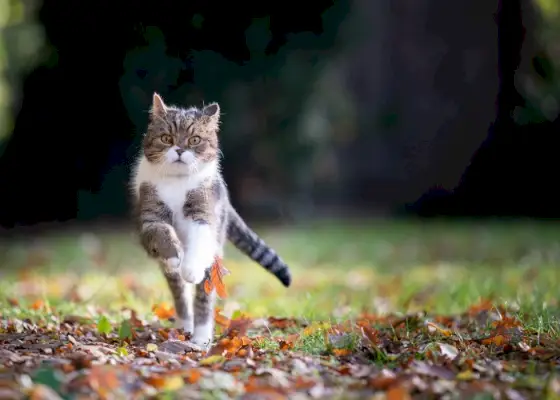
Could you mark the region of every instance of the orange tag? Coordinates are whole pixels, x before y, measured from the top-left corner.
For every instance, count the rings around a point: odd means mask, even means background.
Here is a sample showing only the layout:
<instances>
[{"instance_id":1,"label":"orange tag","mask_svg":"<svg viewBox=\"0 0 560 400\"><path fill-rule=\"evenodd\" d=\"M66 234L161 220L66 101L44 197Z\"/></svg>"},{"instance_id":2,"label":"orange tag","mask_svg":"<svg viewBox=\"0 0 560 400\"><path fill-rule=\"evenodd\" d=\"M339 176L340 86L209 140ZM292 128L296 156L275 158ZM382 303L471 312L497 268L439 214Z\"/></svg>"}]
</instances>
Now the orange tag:
<instances>
[{"instance_id":1,"label":"orange tag","mask_svg":"<svg viewBox=\"0 0 560 400\"><path fill-rule=\"evenodd\" d=\"M204 283L204 290L209 295L214 288L219 297L223 299L227 297L227 292L225 286L223 282L223 277L231 273L223 266L222 259L218 257L215 257L215 261L212 266L210 271L209 278L206 279Z\"/></svg>"}]
</instances>

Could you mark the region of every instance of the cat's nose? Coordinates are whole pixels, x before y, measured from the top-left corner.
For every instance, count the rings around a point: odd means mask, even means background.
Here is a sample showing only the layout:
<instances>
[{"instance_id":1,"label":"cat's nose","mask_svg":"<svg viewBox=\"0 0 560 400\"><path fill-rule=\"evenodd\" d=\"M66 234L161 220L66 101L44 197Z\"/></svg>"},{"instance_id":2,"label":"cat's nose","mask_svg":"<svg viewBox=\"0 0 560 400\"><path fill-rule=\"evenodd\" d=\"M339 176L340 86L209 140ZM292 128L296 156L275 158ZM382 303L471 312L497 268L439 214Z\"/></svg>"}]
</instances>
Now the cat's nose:
<instances>
[{"instance_id":1,"label":"cat's nose","mask_svg":"<svg viewBox=\"0 0 560 400\"><path fill-rule=\"evenodd\" d=\"M184 152L184 149L178 148L177 147L176 151L179 156Z\"/></svg>"}]
</instances>

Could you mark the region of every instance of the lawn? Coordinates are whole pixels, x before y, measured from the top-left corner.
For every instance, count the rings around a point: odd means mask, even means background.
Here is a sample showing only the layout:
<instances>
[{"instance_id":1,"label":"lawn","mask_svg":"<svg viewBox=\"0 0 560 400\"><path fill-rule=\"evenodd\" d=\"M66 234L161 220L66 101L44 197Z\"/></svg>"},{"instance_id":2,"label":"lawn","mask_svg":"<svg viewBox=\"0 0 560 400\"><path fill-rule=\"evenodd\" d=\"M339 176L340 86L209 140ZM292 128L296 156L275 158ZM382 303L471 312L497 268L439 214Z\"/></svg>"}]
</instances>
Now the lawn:
<instances>
[{"instance_id":1,"label":"lawn","mask_svg":"<svg viewBox=\"0 0 560 400\"><path fill-rule=\"evenodd\" d=\"M218 301L216 343L208 352L199 352L188 346L188 335L172 327L173 312L167 287L156 265L145 257L132 234L125 229L90 232L69 232L0 243L0 399L9 398L210 398L276 399L291 398L374 399L445 398L560 399L560 319L559 294L560 229L552 223L520 222L441 222L378 220L365 223L325 221L306 226L256 229L291 264L294 284L287 290L277 280L231 247L224 263L231 273L223 279L229 296Z\"/></svg>"}]
</instances>

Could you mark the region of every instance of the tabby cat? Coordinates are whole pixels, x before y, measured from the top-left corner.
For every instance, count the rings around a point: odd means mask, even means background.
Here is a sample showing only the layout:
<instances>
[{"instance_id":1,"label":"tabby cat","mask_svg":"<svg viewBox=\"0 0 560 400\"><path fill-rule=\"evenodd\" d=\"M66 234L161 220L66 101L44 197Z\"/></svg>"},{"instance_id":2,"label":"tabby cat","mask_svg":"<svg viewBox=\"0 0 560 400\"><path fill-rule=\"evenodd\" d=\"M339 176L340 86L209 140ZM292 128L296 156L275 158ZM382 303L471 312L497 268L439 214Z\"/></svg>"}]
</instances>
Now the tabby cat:
<instances>
[{"instance_id":1,"label":"tabby cat","mask_svg":"<svg viewBox=\"0 0 560 400\"><path fill-rule=\"evenodd\" d=\"M287 287L291 284L291 276L289 268L271 248L249 228L230 203L227 189L220 170L220 152L218 142L218 135L220 120L220 106L216 103L211 103L200 109L195 107L185 108L167 105L158 94L154 92L147 131L132 176L132 186L135 208L135 217L141 244L150 257L158 260L173 297L179 326L191 334L191 341L204 348L209 346L213 338L215 290L208 294L204 291L204 281L216 256L222 258L226 237L240 250L273 274Z\"/></svg>"}]
</instances>

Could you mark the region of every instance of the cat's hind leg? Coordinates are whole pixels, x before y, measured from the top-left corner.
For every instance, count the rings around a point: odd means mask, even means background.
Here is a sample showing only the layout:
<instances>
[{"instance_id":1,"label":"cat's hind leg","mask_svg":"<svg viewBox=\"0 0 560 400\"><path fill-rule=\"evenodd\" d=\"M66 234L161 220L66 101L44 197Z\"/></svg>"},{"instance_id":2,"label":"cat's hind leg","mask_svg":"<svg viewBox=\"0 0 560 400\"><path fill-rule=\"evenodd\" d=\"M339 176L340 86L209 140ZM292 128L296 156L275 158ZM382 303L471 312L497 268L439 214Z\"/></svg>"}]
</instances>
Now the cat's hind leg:
<instances>
[{"instance_id":1,"label":"cat's hind leg","mask_svg":"<svg viewBox=\"0 0 560 400\"><path fill-rule=\"evenodd\" d=\"M204 281L201 283L196 285L195 289L194 306L194 333L191 341L202 348L207 348L211 345L214 333L214 307L216 296L214 288L208 295L204 288Z\"/></svg>"}]
</instances>

